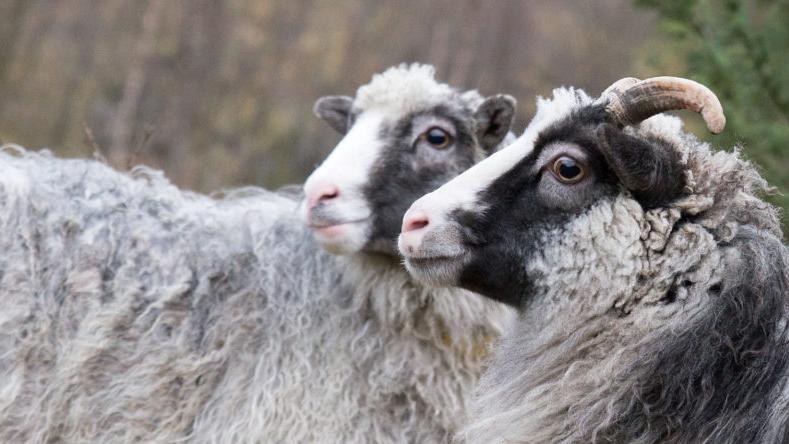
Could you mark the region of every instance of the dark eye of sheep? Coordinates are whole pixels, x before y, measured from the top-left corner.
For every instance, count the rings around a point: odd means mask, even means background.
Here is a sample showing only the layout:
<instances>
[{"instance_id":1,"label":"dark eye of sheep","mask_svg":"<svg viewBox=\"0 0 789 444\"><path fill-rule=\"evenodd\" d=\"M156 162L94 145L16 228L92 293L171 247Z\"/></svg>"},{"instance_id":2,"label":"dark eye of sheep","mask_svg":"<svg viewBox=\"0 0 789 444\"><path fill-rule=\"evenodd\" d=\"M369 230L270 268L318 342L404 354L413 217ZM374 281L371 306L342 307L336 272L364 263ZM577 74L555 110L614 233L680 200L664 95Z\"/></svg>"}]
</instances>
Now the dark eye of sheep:
<instances>
[{"instance_id":1,"label":"dark eye of sheep","mask_svg":"<svg viewBox=\"0 0 789 444\"><path fill-rule=\"evenodd\" d=\"M442 149L448 147L451 141L451 136L447 132L442 129L438 127L432 127L423 134L423 138L436 149Z\"/></svg>"},{"instance_id":2,"label":"dark eye of sheep","mask_svg":"<svg viewBox=\"0 0 789 444\"><path fill-rule=\"evenodd\" d=\"M582 164L571 157L565 156L560 156L552 163L552 172L559 181L566 184L574 184L585 178L586 172Z\"/></svg>"}]
</instances>

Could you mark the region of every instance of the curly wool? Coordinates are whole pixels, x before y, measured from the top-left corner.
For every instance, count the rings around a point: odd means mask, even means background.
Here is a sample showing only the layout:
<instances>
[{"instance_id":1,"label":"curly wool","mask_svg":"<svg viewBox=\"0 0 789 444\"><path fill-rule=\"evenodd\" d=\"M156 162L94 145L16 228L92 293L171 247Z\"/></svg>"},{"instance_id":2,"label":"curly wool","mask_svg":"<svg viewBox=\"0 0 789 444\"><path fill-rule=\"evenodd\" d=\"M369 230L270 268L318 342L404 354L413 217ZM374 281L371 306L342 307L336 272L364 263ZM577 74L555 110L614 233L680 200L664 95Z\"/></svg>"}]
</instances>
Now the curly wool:
<instances>
[{"instance_id":1,"label":"curly wool","mask_svg":"<svg viewBox=\"0 0 789 444\"><path fill-rule=\"evenodd\" d=\"M488 345L500 332L509 314L503 309L463 290L430 290L414 284L398 264L372 257L333 257L322 252L297 218L298 192L286 190L275 193L251 187L213 198L176 189L161 173L143 167L123 175L96 161L58 159L50 155L7 146L0 153L0 331L0 441L5 442L313 442L446 442L464 420L465 397L477 380Z\"/></svg>"},{"instance_id":2,"label":"curly wool","mask_svg":"<svg viewBox=\"0 0 789 444\"><path fill-rule=\"evenodd\" d=\"M435 68L430 65L414 63L409 65L404 63L392 67L381 73L373 75L371 82L358 88L353 104L354 108L362 111L374 109L395 115L402 116L414 111L428 109L433 106L444 103L453 102L453 97L462 97L462 102L467 103L470 109L475 109L483 102L483 97L475 90L466 91L461 93L446 84L435 80Z\"/></svg>"},{"instance_id":3,"label":"curly wool","mask_svg":"<svg viewBox=\"0 0 789 444\"><path fill-rule=\"evenodd\" d=\"M685 163L688 187L686 197L667 206L646 211L625 191L612 200L601 200L559 230L545 232L541 245L549 247L529 259L530 275L541 276L533 302L504 339L481 382L470 412L471 421L460 436L473 443L678 442L786 442L789 435L789 331L789 251L783 243L778 210L760 197L770 189L755 167L738 152L716 151L683 130L680 119L660 114L627 131L637 137L662 139L676 149ZM569 114L572 109L592 103L592 99L575 89L554 91L555 100L539 100L537 117L525 132L534 137L553 120Z\"/></svg>"}]
</instances>

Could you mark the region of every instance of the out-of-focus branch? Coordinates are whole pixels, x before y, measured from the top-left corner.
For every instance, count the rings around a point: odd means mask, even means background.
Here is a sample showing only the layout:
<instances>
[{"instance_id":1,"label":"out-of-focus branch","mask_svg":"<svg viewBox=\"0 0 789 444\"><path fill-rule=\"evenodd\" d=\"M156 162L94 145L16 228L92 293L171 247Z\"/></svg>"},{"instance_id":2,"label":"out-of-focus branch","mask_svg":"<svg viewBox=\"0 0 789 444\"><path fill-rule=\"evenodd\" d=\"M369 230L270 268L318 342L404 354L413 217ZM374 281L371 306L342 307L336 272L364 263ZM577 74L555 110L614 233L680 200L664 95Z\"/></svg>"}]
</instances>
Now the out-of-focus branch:
<instances>
[{"instance_id":1,"label":"out-of-focus branch","mask_svg":"<svg viewBox=\"0 0 789 444\"><path fill-rule=\"evenodd\" d=\"M166 2L162 0L148 0L142 21L141 34L134 48L133 58L124 83L123 92L111 126L111 142L107 156L109 162L118 167L128 164L131 153L129 147L131 143L136 121L136 116L146 81L148 64L155 52L158 35L162 20L162 11Z\"/></svg>"},{"instance_id":2,"label":"out-of-focus branch","mask_svg":"<svg viewBox=\"0 0 789 444\"><path fill-rule=\"evenodd\" d=\"M85 122L83 125L83 142L88 148L92 150L92 157L99 159L106 160L102 152L100 145L96 142L94 134L91 128Z\"/></svg>"},{"instance_id":3,"label":"out-of-focus branch","mask_svg":"<svg viewBox=\"0 0 789 444\"><path fill-rule=\"evenodd\" d=\"M6 15L3 19L4 23L0 35L0 82L5 79L6 73L10 67L13 60L12 55L18 34L24 22L23 18L26 12L30 2L26 0L17 0L7 5L5 11Z\"/></svg>"}]
</instances>

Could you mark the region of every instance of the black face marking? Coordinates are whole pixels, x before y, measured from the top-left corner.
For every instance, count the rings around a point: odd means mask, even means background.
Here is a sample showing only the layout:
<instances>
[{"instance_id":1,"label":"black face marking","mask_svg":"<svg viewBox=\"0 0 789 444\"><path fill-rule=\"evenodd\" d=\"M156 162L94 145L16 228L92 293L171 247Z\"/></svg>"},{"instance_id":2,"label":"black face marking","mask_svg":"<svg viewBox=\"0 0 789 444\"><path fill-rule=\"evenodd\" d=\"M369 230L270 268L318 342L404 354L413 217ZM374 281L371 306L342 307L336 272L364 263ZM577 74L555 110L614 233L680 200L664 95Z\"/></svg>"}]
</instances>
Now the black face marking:
<instances>
[{"instance_id":1,"label":"black face marking","mask_svg":"<svg viewBox=\"0 0 789 444\"><path fill-rule=\"evenodd\" d=\"M594 203L617 196L622 185L628 187L637 182L623 180L623 169L636 177L658 177L648 181L649 187L656 187L655 192L634 192L634 197L647 208L677 197L685 184L675 176L681 176L679 160L669 155L675 151L665 142L646 141L624 134L621 129L612 126L602 105L593 105L578 110L565 119L543 130L536 140L535 149L479 194L478 201L488 209L482 214L458 210L449 217L462 226L466 245L470 252L470 259L458 278L461 286L515 306L521 306L529 299L536 276L527 276L524 263L541 251L541 234L550 230L560 232L570 216L584 212ZM564 155L578 162L588 175L574 183L563 183L551 170L554 161ZM600 128L605 128L606 141L601 140ZM643 150L659 154L654 155L640 154ZM612 143L616 145L616 149L610 150ZM634 159L640 159L639 163L633 164ZM645 164L648 171L640 169Z\"/></svg>"},{"instance_id":2,"label":"black face marking","mask_svg":"<svg viewBox=\"0 0 789 444\"><path fill-rule=\"evenodd\" d=\"M464 107L441 105L431 109L407 115L390 126L381 128L379 138L384 141L384 147L372 170L364 192L373 214L373 231L369 237L367 249L396 255L396 239L400 232L402 217L413 202L423 195L429 193L476 163L480 156L478 144L474 135L474 129L466 122L473 122L472 112ZM420 118L428 118L434 116L454 127L443 129L453 135L451 145L437 149L426 142L414 143L414 122Z\"/></svg>"}]
</instances>

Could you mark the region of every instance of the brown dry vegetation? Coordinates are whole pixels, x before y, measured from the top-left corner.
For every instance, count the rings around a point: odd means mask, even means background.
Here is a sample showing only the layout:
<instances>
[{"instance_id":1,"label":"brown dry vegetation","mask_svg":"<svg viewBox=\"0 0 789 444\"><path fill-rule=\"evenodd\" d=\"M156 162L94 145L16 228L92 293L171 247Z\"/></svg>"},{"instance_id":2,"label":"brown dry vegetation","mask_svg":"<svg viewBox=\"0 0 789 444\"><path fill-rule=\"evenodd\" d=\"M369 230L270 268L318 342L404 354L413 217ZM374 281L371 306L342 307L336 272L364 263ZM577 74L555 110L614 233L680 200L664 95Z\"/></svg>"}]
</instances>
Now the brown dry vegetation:
<instances>
[{"instance_id":1,"label":"brown dry vegetation","mask_svg":"<svg viewBox=\"0 0 789 444\"><path fill-rule=\"evenodd\" d=\"M301 181L335 144L339 137L310 114L314 100L324 94L351 94L374 73L396 63L417 61L435 64L440 77L457 86L477 88L485 94L507 92L520 99L519 128L530 118L534 97L562 84L578 85L593 94L621 76L652 74L641 56L648 47L654 20L648 11L634 9L627 0L576 1L572 0L500 1L460 0L374 2L367 0L198 0L188 1L62 0L4 0L0 6L0 139L33 148L48 147L60 155L89 156L97 149L118 168L141 162L163 169L178 185L203 191L244 184L272 186Z\"/></svg>"}]
</instances>

